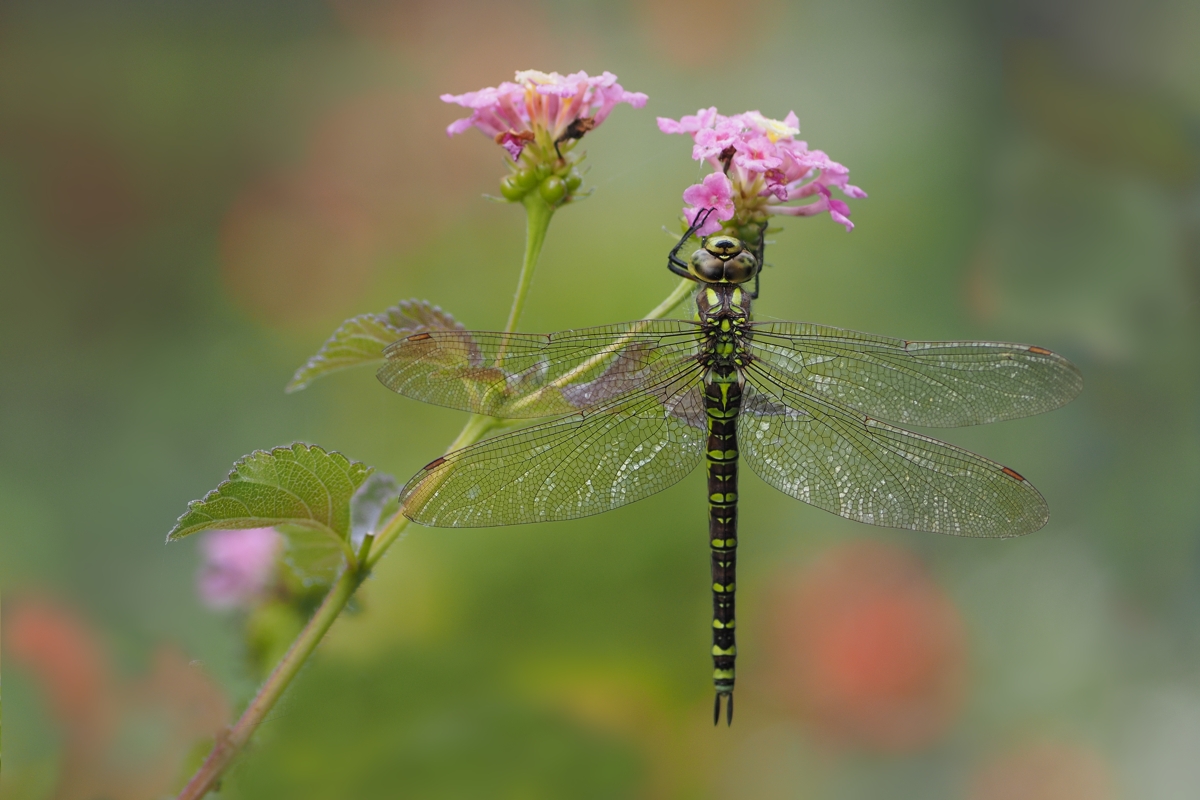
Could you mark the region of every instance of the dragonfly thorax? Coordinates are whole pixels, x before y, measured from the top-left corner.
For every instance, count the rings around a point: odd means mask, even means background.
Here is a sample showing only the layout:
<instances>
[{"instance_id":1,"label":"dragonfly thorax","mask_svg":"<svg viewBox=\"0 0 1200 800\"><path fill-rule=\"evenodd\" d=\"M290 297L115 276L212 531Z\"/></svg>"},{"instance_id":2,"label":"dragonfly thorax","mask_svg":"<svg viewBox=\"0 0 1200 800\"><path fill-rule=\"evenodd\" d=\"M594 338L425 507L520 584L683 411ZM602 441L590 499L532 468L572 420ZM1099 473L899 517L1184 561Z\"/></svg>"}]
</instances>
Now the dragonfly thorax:
<instances>
[{"instance_id":1,"label":"dragonfly thorax","mask_svg":"<svg viewBox=\"0 0 1200 800\"><path fill-rule=\"evenodd\" d=\"M689 272L696 280L706 283L744 283L753 279L759 270L758 260L739 239L726 235L710 236L704 240L704 246L693 253L689 263Z\"/></svg>"},{"instance_id":2,"label":"dragonfly thorax","mask_svg":"<svg viewBox=\"0 0 1200 800\"><path fill-rule=\"evenodd\" d=\"M725 283L705 286L696 294L697 317L703 328L707 352L706 362L734 362L745 353L747 328L749 323L751 299L749 293L740 286Z\"/></svg>"}]
</instances>

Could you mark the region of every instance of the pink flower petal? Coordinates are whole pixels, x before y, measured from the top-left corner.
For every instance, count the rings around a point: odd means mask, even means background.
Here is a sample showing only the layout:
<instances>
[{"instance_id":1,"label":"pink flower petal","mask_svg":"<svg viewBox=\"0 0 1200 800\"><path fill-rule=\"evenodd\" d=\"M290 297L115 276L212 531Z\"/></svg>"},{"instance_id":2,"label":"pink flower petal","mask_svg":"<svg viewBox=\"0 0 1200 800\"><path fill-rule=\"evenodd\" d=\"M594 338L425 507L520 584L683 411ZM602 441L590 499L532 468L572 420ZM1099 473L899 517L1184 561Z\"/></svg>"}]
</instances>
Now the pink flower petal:
<instances>
[{"instance_id":1,"label":"pink flower petal","mask_svg":"<svg viewBox=\"0 0 1200 800\"><path fill-rule=\"evenodd\" d=\"M707 235L720 229L720 223L731 219L737 211L733 201L733 187L728 177L722 173L711 173L704 178L702 183L688 187L683 194L683 198L692 208L684 208L684 214L689 224L694 224L700 212L708 208L717 209L708 217L698 234Z\"/></svg>"},{"instance_id":2,"label":"pink flower petal","mask_svg":"<svg viewBox=\"0 0 1200 800\"><path fill-rule=\"evenodd\" d=\"M661 132L668 134L679 134L689 132L677 121L669 118L661 117L656 118L657 125Z\"/></svg>"},{"instance_id":3,"label":"pink flower petal","mask_svg":"<svg viewBox=\"0 0 1200 800\"><path fill-rule=\"evenodd\" d=\"M697 184L689 187L683 192L683 199L688 203L695 206L715 206L719 207L732 206L733 189L732 184L728 177L722 173L711 173L704 178L701 184Z\"/></svg>"},{"instance_id":4,"label":"pink flower petal","mask_svg":"<svg viewBox=\"0 0 1200 800\"><path fill-rule=\"evenodd\" d=\"M728 148L735 145L738 140L732 132L706 128L696 132L694 138L693 159L700 160L717 156Z\"/></svg>"},{"instance_id":5,"label":"pink flower petal","mask_svg":"<svg viewBox=\"0 0 1200 800\"><path fill-rule=\"evenodd\" d=\"M495 140L510 154L514 161L519 160L521 154L530 138L515 134L511 131L507 131L498 135Z\"/></svg>"},{"instance_id":6,"label":"pink flower petal","mask_svg":"<svg viewBox=\"0 0 1200 800\"><path fill-rule=\"evenodd\" d=\"M446 129L447 135L452 136L462 133L472 128L475 124L472 117L461 118L450 124Z\"/></svg>"},{"instance_id":7,"label":"pink flower petal","mask_svg":"<svg viewBox=\"0 0 1200 800\"><path fill-rule=\"evenodd\" d=\"M763 192L773 196L782 203L789 199L788 190L784 174L780 169L769 169L764 175L765 182L766 186Z\"/></svg>"},{"instance_id":8,"label":"pink flower petal","mask_svg":"<svg viewBox=\"0 0 1200 800\"><path fill-rule=\"evenodd\" d=\"M705 221L695 232L695 234L702 237L707 236L720 230L722 221L729 219L732 216L721 218L721 208L717 212L710 214ZM694 226L700 215L708 209L701 207L684 209L684 216L689 226Z\"/></svg>"},{"instance_id":9,"label":"pink flower petal","mask_svg":"<svg viewBox=\"0 0 1200 800\"><path fill-rule=\"evenodd\" d=\"M719 116L715 107L699 110L696 115L683 116L678 122L665 118L658 118L658 124L661 131L665 133L694 133L704 128L712 127Z\"/></svg>"}]
</instances>

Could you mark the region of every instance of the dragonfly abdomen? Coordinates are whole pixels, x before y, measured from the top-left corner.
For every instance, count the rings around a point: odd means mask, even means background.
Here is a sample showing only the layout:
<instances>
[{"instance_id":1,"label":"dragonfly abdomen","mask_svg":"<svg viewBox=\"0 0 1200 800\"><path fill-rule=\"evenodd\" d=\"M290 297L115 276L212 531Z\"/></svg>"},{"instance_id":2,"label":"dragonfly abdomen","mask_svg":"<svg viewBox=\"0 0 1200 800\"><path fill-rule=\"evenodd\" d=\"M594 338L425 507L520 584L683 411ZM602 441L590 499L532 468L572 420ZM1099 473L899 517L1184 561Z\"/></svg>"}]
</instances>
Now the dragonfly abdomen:
<instances>
[{"instance_id":1,"label":"dragonfly abdomen","mask_svg":"<svg viewBox=\"0 0 1200 800\"><path fill-rule=\"evenodd\" d=\"M728 721L732 720L732 695L735 679L736 644L735 637L735 603L737 524L737 481L738 451L736 428L742 393L740 373L732 366L717 365L710 368L705 379L704 396L708 435L706 451L713 604L713 637L712 654L714 666L714 723L719 718L721 698L726 697Z\"/></svg>"}]
</instances>

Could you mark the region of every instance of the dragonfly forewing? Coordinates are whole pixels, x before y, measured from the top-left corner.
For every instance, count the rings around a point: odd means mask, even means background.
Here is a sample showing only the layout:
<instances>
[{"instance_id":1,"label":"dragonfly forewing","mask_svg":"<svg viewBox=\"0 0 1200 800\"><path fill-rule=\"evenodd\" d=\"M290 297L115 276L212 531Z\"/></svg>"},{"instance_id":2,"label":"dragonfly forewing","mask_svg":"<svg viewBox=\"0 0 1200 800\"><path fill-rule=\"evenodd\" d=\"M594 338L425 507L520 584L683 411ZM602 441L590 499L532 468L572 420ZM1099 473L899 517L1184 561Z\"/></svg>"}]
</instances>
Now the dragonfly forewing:
<instances>
[{"instance_id":1,"label":"dragonfly forewing","mask_svg":"<svg viewBox=\"0 0 1200 800\"><path fill-rule=\"evenodd\" d=\"M753 324L751 352L755 358L789 377L807 393L854 408L869 416L899 424L935 427L956 427L1012 419L1041 413L1063 406L1082 390L1082 376L1073 364L1047 349L1028 345L975 341L920 342L908 341L807 323L771 322Z\"/></svg>"},{"instance_id":2,"label":"dragonfly forewing","mask_svg":"<svg viewBox=\"0 0 1200 800\"><path fill-rule=\"evenodd\" d=\"M386 362L376 375L391 390L418 400L495 417L517 419L569 414L611 399L653 381L656 376L672 371L678 364L694 358L700 344L697 324L673 320L652 320L568 331L549 335L455 331L424 331L392 344L385 351Z\"/></svg>"}]
</instances>

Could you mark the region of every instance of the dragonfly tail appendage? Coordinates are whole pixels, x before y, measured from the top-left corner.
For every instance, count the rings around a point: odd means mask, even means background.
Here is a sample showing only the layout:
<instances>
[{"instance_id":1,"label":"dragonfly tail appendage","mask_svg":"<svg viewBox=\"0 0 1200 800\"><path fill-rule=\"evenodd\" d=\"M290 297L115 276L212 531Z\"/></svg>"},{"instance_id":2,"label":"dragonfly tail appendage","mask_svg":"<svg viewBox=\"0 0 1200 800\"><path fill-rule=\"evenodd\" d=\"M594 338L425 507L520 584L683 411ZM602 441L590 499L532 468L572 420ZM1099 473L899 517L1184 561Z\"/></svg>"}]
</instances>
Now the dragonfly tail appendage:
<instances>
[{"instance_id":1,"label":"dragonfly tail appendage","mask_svg":"<svg viewBox=\"0 0 1200 800\"><path fill-rule=\"evenodd\" d=\"M722 696L726 699L727 721L731 724L736 653L735 628L735 597L737 530L737 474L738 458L736 428L741 389L736 371L714 369L706 382L705 395L708 435L706 456L708 472L709 518L713 604L713 639L714 687L716 694L714 705L714 725L719 719Z\"/></svg>"}]
</instances>

